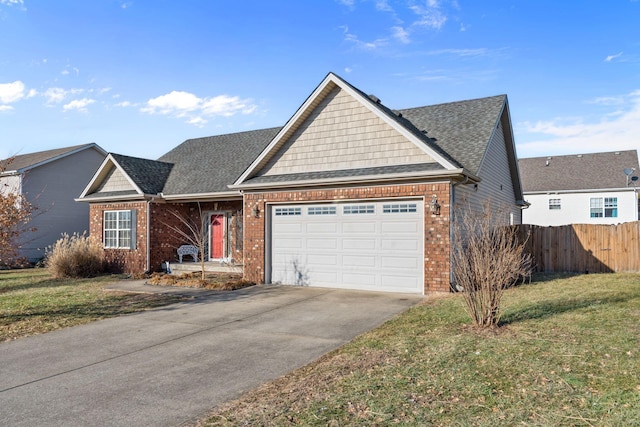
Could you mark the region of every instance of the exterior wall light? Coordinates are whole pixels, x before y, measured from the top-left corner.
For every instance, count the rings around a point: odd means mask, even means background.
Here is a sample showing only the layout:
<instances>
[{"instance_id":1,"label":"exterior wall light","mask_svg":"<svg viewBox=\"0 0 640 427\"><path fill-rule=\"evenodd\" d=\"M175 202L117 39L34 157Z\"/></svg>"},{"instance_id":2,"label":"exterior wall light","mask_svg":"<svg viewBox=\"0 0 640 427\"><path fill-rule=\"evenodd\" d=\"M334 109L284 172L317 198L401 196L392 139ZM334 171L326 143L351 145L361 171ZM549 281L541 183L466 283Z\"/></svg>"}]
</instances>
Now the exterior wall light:
<instances>
[{"instance_id":1,"label":"exterior wall light","mask_svg":"<svg viewBox=\"0 0 640 427\"><path fill-rule=\"evenodd\" d=\"M253 209L252 211L253 215L255 218L259 218L260 216L260 210L258 205L256 205Z\"/></svg>"},{"instance_id":2,"label":"exterior wall light","mask_svg":"<svg viewBox=\"0 0 640 427\"><path fill-rule=\"evenodd\" d=\"M430 212L436 215L440 215L440 209L441 207L439 203L438 204L437 196L435 195L433 195L432 200L429 206L430 210Z\"/></svg>"}]
</instances>

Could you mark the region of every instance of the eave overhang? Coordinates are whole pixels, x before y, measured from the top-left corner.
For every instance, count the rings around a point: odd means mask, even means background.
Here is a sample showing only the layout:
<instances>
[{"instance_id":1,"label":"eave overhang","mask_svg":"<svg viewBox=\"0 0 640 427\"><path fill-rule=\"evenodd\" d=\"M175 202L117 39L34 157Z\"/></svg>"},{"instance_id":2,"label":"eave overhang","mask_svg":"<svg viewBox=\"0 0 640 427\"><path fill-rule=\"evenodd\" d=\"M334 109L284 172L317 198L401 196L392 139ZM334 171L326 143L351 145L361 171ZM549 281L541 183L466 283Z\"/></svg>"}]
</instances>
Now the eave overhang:
<instances>
[{"instance_id":1,"label":"eave overhang","mask_svg":"<svg viewBox=\"0 0 640 427\"><path fill-rule=\"evenodd\" d=\"M229 188L245 191L249 191L253 190L260 191L271 189L296 188L321 187L360 185L366 184L370 185L394 183L408 181L423 181L427 180L432 181L463 181L467 180L468 183L476 183L480 181L479 178L468 174L462 169L444 171L431 171L419 173L411 172L383 175L366 175L354 177L342 178L344 177L333 178L313 179L292 181L251 183L250 181L240 184L230 185Z\"/></svg>"}]
</instances>

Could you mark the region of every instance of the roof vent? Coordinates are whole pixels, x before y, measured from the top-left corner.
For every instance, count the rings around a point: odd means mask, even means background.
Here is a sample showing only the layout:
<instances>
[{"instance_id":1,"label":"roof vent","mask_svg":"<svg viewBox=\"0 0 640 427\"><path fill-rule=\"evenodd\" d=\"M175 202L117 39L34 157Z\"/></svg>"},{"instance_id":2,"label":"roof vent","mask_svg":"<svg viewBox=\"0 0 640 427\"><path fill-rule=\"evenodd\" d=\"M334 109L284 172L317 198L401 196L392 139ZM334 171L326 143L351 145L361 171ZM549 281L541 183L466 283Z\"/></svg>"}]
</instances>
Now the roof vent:
<instances>
[{"instance_id":1,"label":"roof vent","mask_svg":"<svg viewBox=\"0 0 640 427\"><path fill-rule=\"evenodd\" d=\"M425 129L424 129L420 131L424 134L427 134L428 131Z\"/></svg>"},{"instance_id":2,"label":"roof vent","mask_svg":"<svg viewBox=\"0 0 640 427\"><path fill-rule=\"evenodd\" d=\"M545 166L549 166L550 164L550 160L546 160Z\"/></svg>"},{"instance_id":3,"label":"roof vent","mask_svg":"<svg viewBox=\"0 0 640 427\"><path fill-rule=\"evenodd\" d=\"M582 158L584 156L582 154L578 154L577 156L578 158Z\"/></svg>"},{"instance_id":4,"label":"roof vent","mask_svg":"<svg viewBox=\"0 0 640 427\"><path fill-rule=\"evenodd\" d=\"M372 94L371 95L370 93L369 98L377 104L380 104L381 102L381 100L379 98Z\"/></svg>"}]
</instances>

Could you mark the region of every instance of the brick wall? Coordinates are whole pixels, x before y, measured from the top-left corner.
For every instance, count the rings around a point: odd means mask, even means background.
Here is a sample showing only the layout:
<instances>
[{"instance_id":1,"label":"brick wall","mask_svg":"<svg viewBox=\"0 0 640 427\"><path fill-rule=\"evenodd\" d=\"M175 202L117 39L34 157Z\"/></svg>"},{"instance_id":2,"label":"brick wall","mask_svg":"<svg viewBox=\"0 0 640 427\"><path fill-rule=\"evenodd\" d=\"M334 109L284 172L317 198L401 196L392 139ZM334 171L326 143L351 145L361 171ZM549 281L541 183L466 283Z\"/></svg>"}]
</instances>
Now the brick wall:
<instances>
[{"instance_id":1,"label":"brick wall","mask_svg":"<svg viewBox=\"0 0 640 427\"><path fill-rule=\"evenodd\" d=\"M449 231L450 217L450 183L439 183L392 185L297 191L266 192L252 193L246 192L244 196L244 274L247 279L261 283L265 282L265 218L268 203L347 200L364 200L372 198L425 197L424 225L425 236L424 249L424 280L425 292L448 292L450 288L450 235ZM441 208L440 215L432 214L428 208L433 195L437 196ZM254 211L257 206L259 210L259 217L255 218Z\"/></svg>"},{"instance_id":2,"label":"brick wall","mask_svg":"<svg viewBox=\"0 0 640 427\"><path fill-rule=\"evenodd\" d=\"M174 262L178 260L176 249L181 245L189 242L170 229L169 225L184 227L179 218L169 212L173 210L185 218L190 217L195 220L198 216L198 208L196 203L184 204L175 204L153 203L149 205L144 200L134 202L91 204L90 209L90 234L99 237L102 241L104 210L130 210L135 209L137 213L137 222L136 235L137 245L135 249L105 249L105 255L110 271L134 274L146 272L147 268L147 206L150 210L150 222L149 239L150 243L149 258L149 271L159 271L163 262L167 261ZM209 212L213 211L223 213L228 212L232 221L229 239L230 253L238 262L242 262L242 230L241 217L242 201L236 201L200 203L203 212Z\"/></svg>"},{"instance_id":3,"label":"brick wall","mask_svg":"<svg viewBox=\"0 0 640 427\"><path fill-rule=\"evenodd\" d=\"M103 223L105 210L136 210L136 239L137 243L135 249L105 249L105 255L109 271L116 273L124 272L133 274L144 272L146 268L146 215L147 203L143 201L137 202L90 204L90 235L98 237L102 242L103 236Z\"/></svg>"},{"instance_id":4,"label":"brick wall","mask_svg":"<svg viewBox=\"0 0 640 427\"><path fill-rule=\"evenodd\" d=\"M201 202L199 210L197 203L152 204L151 213L151 232L150 236L151 246L151 270L159 270L164 261L177 262L178 258L176 250L181 245L190 243L186 239L170 229L170 226L178 227L186 231L186 227L180 219L171 213L171 211L178 213L183 218L188 218L192 221L197 221L200 211L205 212L228 213L231 221L228 238L229 254L238 262L242 263L242 232L241 215L242 201L208 202Z\"/></svg>"}]
</instances>

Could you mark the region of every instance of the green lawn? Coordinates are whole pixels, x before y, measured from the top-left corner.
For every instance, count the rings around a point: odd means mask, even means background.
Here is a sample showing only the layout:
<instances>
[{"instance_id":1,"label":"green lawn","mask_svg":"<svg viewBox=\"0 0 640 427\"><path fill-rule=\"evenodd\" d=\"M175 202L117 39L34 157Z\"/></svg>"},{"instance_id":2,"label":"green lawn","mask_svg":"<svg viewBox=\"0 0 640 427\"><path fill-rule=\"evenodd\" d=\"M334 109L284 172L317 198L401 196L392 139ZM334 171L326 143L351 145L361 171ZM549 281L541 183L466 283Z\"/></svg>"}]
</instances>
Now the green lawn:
<instances>
[{"instance_id":1,"label":"green lawn","mask_svg":"<svg viewBox=\"0 0 640 427\"><path fill-rule=\"evenodd\" d=\"M640 274L605 274L565 277L540 277L533 283L507 291L503 301L504 313L499 331L479 331L471 327L460 294L427 299L420 305L320 360L217 409L200 425L323 425L445 425L468 426L521 425L640 426Z\"/></svg>"},{"instance_id":2,"label":"green lawn","mask_svg":"<svg viewBox=\"0 0 640 427\"><path fill-rule=\"evenodd\" d=\"M0 342L46 332L65 327L82 324L109 317L114 317L176 302L181 299L161 295L131 294L119 292L107 292L103 290L104 285L123 279L118 276L106 276L89 279L53 279L46 269L28 269L20 270L0 271Z\"/></svg>"}]
</instances>

